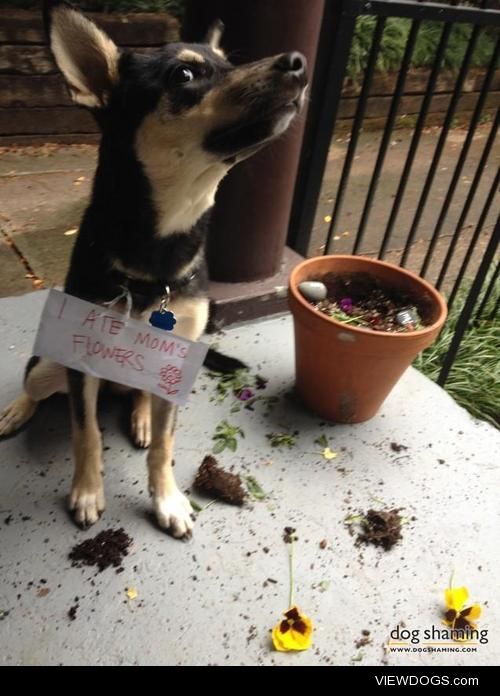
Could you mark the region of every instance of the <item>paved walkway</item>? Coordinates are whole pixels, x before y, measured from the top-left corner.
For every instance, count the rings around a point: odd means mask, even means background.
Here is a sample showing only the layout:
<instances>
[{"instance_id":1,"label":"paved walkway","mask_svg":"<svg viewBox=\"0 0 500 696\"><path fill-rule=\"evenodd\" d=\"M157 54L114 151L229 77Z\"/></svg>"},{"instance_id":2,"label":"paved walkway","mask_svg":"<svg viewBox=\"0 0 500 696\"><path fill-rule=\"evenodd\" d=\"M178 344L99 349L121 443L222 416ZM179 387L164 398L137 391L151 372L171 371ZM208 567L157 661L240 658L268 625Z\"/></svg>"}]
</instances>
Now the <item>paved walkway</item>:
<instances>
[{"instance_id":1,"label":"paved walkway","mask_svg":"<svg viewBox=\"0 0 500 696\"><path fill-rule=\"evenodd\" d=\"M42 285L50 286L62 284L79 223L89 195L96 159L96 148L88 145L61 146L46 145L42 147L12 148L0 152L0 285L0 297L22 293ZM343 211L332 251L336 253L351 253L355 228L360 216L378 148L380 133L366 133L361 136ZM377 251L389 212L387 201L392 201L408 149L411 131L395 131L371 214L363 253ZM429 201L425 210L409 263L412 270L419 270L440 207L465 137L465 131L457 129L449 134ZM423 134L392 243L388 260L398 263L411 218L439 136L439 128L430 128ZM310 244L310 255L321 253L328 224L324 218L331 214L334 196L347 146L343 137L334 141L330 151L318 213ZM439 267L449 243L448 235L453 232L491 125L483 124L477 131L436 252L436 263L431 269L431 280ZM465 226L449 275L457 271L473 231L500 158L498 144L493 150ZM481 257L498 208L495 202L470 267L472 273Z\"/></svg>"},{"instance_id":2,"label":"paved walkway","mask_svg":"<svg viewBox=\"0 0 500 696\"><path fill-rule=\"evenodd\" d=\"M66 513L65 500L71 477L68 408L63 396L43 405L31 425L16 437L0 443L0 573L0 653L3 664L46 665L209 665L466 665L499 664L500 654L496 633L500 618L498 590L499 468L500 435L492 426L472 420L443 390L410 368L372 422L353 426L327 426L285 397L294 383L291 319L279 318L233 329L220 338L220 349L241 358L270 381L264 394L278 397L278 405L266 417L263 406L230 414L230 403L213 404L214 382L201 374L190 402L181 414L175 456L178 481L183 489L189 487L204 455L211 450L215 426L224 418L245 430L236 452L219 454L221 465L255 477L268 497L237 509L218 502L199 514L193 539L186 544L167 537L151 524L144 455L131 447L122 429L121 403L104 400L101 420L105 440L107 511L93 530L77 531ZM0 342L2 346L1 406L18 392L45 294L41 292L0 301ZM424 630L442 629L443 592L453 571L456 584L468 586L472 600L484 607L478 628L489 632L486 643L473 646L449 645L446 652L423 653ZM271 649L269 630L287 607L288 583L287 547L281 539L285 526L296 527L296 600L315 624L314 648L301 654L278 654ZM91 569L73 569L67 557L72 545L103 530L122 526L135 541L120 575L109 569L96 576ZM390 551L357 547L344 522L347 515L386 505L403 509L410 522L403 527L403 540ZM383 648L398 625L420 632L421 643L410 646L410 652L386 654ZM265 434L286 429L300 432L295 448L282 450L270 447ZM323 433L338 457L332 461L323 461L314 440ZM74 622L66 613L77 602L79 606ZM126 588L137 588L137 599L127 599ZM368 630L368 645L355 646ZM397 452L390 445L395 442L408 448Z\"/></svg>"},{"instance_id":3,"label":"paved walkway","mask_svg":"<svg viewBox=\"0 0 500 696\"><path fill-rule=\"evenodd\" d=\"M0 282L0 296L7 296L24 292L38 286L36 281L42 280L46 286L61 285L64 279L75 237L89 195L96 162L96 147L84 145L63 146L46 145L42 147L10 149L0 154L0 260L2 271Z\"/></svg>"}]
</instances>

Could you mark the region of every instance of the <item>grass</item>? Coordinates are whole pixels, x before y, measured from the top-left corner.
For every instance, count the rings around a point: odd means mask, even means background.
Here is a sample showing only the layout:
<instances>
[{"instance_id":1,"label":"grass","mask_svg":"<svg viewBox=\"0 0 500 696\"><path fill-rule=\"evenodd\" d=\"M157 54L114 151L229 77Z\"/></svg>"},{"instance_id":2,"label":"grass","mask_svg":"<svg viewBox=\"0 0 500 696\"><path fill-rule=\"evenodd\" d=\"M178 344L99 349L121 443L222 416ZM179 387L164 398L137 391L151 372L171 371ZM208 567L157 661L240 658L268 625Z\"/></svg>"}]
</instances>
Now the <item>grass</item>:
<instances>
[{"instance_id":1,"label":"grass","mask_svg":"<svg viewBox=\"0 0 500 696\"><path fill-rule=\"evenodd\" d=\"M485 420L500 428L500 317L488 319L500 294L500 285L497 284L479 322L471 325L464 337L445 386L446 391L475 417ZM436 342L417 357L414 366L433 380L437 379L451 340L466 297L470 287L469 283L459 291L445 326Z\"/></svg>"}]
</instances>

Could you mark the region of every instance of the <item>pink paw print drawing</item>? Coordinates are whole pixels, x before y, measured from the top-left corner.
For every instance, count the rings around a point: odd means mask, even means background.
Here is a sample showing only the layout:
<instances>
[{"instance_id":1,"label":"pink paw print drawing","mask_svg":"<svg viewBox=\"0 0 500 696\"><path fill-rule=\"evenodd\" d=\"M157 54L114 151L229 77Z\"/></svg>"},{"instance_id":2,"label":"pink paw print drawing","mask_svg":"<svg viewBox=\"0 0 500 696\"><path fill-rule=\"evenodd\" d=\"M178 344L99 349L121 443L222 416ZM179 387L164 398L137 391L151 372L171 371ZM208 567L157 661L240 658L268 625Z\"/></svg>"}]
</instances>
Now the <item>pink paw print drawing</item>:
<instances>
[{"instance_id":1,"label":"pink paw print drawing","mask_svg":"<svg viewBox=\"0 0 500 696\"><path fill-rule=\"evenodd\" d=\"M168 394L171 395L177 394L179 390L174 386L182 381L182 370L169 363L160 370L160 376L161 382L158 386Z\"/></svg>"}]
</instances>

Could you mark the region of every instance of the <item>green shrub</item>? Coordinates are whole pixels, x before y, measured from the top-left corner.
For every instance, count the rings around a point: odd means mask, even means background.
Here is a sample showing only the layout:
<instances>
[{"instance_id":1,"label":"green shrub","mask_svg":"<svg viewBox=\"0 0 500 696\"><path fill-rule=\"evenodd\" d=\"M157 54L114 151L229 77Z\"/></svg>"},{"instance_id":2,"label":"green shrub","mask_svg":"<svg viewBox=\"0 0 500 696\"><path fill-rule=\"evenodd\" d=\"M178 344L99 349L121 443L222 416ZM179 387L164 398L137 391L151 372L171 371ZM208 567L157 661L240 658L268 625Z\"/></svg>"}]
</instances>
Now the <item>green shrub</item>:
<instances>
[{"instance_id":1,"label":"green shrub","mask_svg":"<svg viewBox=\"0 0 500 696\"><path fill-rule=\"evenodd\" d=\"M399 68L404 52L412 20L392 17L387 19L379 50L376 67L377 71L384 74L395 71ZM352 44L347 73L349 78L356 80L361 77L366 67L370 51L376 18L371 16L362 16L357 19L355 33ZM412 67L426 68L433 64L443 25L439 22L422 22L417 38L411 62ZM470 24L456 23L453 28L448 40L443 62L445 68L456 70L460 67L472 30ZM495 37L485 29L480 33L471 62L471 67L483 67L490 61L493 52Z\"/></svg>"},{"instance_id":2,"label":"green shrub","mask_svg":"<svg viewBox=\"0 0 500 696\"><path fill-rule=\"evenodd\" d=\"M177 16L181 16L184 8L184 0L71 0L72 5L86 11L93 12L125 13L138 12L163 12L167 11ZM0 6L18 9L40 9L40 0L3 0Z\"/></svg>"}]
</instances>

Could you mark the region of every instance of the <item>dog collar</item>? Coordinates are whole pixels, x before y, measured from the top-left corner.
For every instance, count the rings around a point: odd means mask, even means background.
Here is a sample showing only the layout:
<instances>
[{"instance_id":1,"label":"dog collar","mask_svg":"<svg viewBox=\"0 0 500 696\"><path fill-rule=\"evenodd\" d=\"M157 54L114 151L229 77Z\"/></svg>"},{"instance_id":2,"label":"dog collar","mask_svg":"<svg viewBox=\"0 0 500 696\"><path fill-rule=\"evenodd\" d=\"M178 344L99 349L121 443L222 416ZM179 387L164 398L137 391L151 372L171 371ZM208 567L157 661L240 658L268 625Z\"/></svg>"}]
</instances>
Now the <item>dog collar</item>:
<instances>
[{"instance_id":1,"label":"dog collar","mask_svg":"<svg viewBox=\"0 0 500 696\"><path fill-rule=\"evenodd\" d=\"M121 271L115 270L111 270L111 277L114 283L115 281L118 288L126 288L133 295L137 295L145 297L162 297L166 295L177 291L188 285L196 276L196 272L187 275L175 280L160 279L148 281L134 278Z\"/></svg>"}]
</instances>

